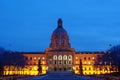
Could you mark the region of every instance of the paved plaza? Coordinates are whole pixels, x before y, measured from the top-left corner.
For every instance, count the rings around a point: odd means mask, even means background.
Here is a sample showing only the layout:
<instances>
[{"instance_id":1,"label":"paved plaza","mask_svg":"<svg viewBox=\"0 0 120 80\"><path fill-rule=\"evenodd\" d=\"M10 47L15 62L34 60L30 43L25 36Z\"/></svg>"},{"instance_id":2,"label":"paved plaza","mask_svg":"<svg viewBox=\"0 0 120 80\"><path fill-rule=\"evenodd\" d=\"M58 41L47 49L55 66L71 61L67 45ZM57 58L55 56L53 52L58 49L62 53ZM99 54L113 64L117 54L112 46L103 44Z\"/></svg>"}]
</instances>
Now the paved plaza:
<instances>
[{"instance_id":1,"label":"paved plaza","mask_svg":"<svg viewBox=\"0 0 120 80\"><path fill-rule=\"evenodd\" d=\"M43 76L35 77L28 78L20 79L18 80L101 80L101 79L90 77L84 76L80 76L70 73L65 74L61 73L57 74L59 73L55 74L57 73L51 73L53 74L48 74Z\"/></svg>"}]
</instances>

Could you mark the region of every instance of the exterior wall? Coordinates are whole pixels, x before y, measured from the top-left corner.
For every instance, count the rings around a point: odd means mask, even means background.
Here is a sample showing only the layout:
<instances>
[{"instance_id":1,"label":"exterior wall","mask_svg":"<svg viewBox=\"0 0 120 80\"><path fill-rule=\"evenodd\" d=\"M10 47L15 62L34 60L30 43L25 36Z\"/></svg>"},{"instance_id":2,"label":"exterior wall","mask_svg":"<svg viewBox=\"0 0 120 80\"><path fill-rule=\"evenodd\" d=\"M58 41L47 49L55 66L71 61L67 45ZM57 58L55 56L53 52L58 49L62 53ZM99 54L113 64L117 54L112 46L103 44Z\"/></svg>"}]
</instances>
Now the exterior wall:
<instances>
[{"instance_id":1,"label":"exterior wall","mask_svg":"<svg viewBox=\"0 0 120 80\"><path fill-rule=\"evenodd\" d=\"M73 63L74 58L73 60L74 56L73 58L74 55L74 52L46 52L47 64L48 68L49 66L48 71L72 71ZM72 58L70 61L69 57L71 54ZM59 56L63 57L61 58L63 59L59 60ZM64 59L64 56L67 56L67 59ZM56 56L56 59L54 59L54 56ZM59 63L61 60L61 64ZM66 64L65 62L66 60Z\"/></svg>"},{"instance_id":2,"label":"exterior wall","mask_svg":"<svg viewBox=\"0 0 120 80\"><path fill-rule=\"evenodd\" d=\"M45 54L35 53L37 54L33 53L34 54L30 53L26 53L28 54L24 53L23 56L25 56L25 61L26 59L27 63L24 67L12 66L4 66L4 75L17 75L15 74L24 75L38 75L38 61L41 60L42 68L42 74L46 74L47 69L46 62L46 55Z\"/></svg>"},{"instance_id":3,"label":"exterior wall","mask_svg":"<svg viewBox=\"0 0 120 80\"><path fill-rule=\"evenodd\" d=\"M82 61L83 74L86 75L100 74L104 74L108 73L117 72L117 67L114 66L112 70L110 70L113 65L112 66L110 65L97 65L95 64L97 61L99 56L100 57L101 57L105 54L95 53L90 54L92 53L79 53L78 55L78 53L74 55L74 70L75 74L79 74L80 58Z\"/></svg>"},{"instance_id":4,"label":"exterior wall","mask_svg":"<svg viewBox=\"0 0 120 80\"><path fill-rule=\"evenodd\" d=\"M99 56L103 57L102 56L105 54L95 53L83 53L67 52L47 52L43 54L35 53L37 54L33 53L29 53L25 54L27 53L22 54L26 57L27 65L23 66L25 67L11 66L13 65L9 66L4 66L4 75L17 75L15 74L20 75L38 75L38 61L40 58L42 65L42 74L46 74L47 71L55 71L55 67L56 69L56 71L73 71L76 73L74 74L79 74L80 68L79 70L80 63L80 59L82 59L82 64L83 74L86 75L100 74L104 74L116 72L118 71L117 67L113 65L95 65L95 61L96 63ZM60 64L58 64L59 62L58 58L61 54L62 58L62 63ZM69 64L69 60L68 56L71 55L72 57L72 62L73 63ZM64 62L63 58L66 54L67 58L66 63L65 65ZM56 55L57 57L56 64L53 62L55 61L53 57Z\"/></svg>"}]
</instances>

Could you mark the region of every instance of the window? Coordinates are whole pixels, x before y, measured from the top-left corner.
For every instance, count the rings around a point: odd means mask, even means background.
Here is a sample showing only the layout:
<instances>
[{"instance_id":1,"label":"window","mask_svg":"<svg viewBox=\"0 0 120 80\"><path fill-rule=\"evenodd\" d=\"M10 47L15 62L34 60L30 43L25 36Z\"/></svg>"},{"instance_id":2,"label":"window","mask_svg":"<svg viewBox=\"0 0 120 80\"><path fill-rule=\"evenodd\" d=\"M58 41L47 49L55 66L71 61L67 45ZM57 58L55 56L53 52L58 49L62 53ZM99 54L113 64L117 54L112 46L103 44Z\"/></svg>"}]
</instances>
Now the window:
<instances>
[{"instance_id":1,"label":"window","mask_svg":"<svg viewBox=\"0 0 120 80\"><path fill-rule=\"evenodd\" d=\"M62 64L62 61L60 59L59 64Z\"/></svg>"},{"instance_id":2,"label":"window","mask_svg":"<svg viewBox=\"0 0 120 80\"><path fill-rule=\"evenodd\" d=\"M91 64L89 61L88 64Z\"/></svg>"},{"instance_id":3,"label":"window","mask_svg":"<svg viewBox=\"0 0 120 80\"><path fill-rule=\"evenodd\" d=\"M90 57L87 59L90 60Z\"/></svg>"},{"instance_id":4,"label":"window","mask_svg":"<svg viewBox=\"0 0 120 80\"><path fill-rule=\"evenodd\" d=\"M45 64L44 60L42 63Z\"/></svg>"},{"instance_id":5,"label":"window","mask_svg":"<svg viewBox=\"0 0 120 80\"><path fill-rule=\"evenodd\" d=\"M86 70L86 67L83 69Z\"/></svg>"},{"instance_id":6,"label":"window","mask_svg":"<svg viewBox=\"0 0 120 80\"><path fill-rule=\"evenodd\" d=\"M78 57L75 58L78 59Z\"/></svg>"},{"instance_id":7,"label":"window","mask_svg":"<svg viewBox=\"0 0 120 80\"><path fill-rule=\"evenodd\" d=\"M66 64L66 61L64 61L64 64Z\"/></svg>"},{"instance_id":8,"label":"window","mask_svg":"<svg viewBox=\"0 0 120 80\"><path fill-rule=\"evenodd\" d=\"M38 60L40 60L40 57L38 57Z\"/></svg>"},{"instance_id":9,"label":"window","mask_svg":"<svg viewBox=\"0 0 120 80\"><path fill-rule=\"evenodd\" d=\"M95 57L92 57L92 59L95 59Z\"/></svg>"},{"instance_id":10,"label":"window","mask_svg":"<svg viewBox=\"0 0 120 80\"><path fill-rule=\"evenodd\" d=\"M91 68L88 69L91 70Z\"/></svg>"},{"instance_id":11,"label":"window","mask_svg":"<svg viewBox=\"0 0 120 80\"><path fill-rule=\"evenodd\" d=\"M72 55L69 55L68 58L68 60L72 60Z\"/></svg>"},{"instance_id":12,"label":"window","mask_svg":"<svg viewBox=\"0 0 120 80\"><path fill-rule=\"evenodd\" d=\"M54 55L53 58L53 60L57 60L57 55Z\"/></svg>"},{"instance_id":13,"label":"window","mask_svg":"<svg viewBox=\"0 0 120 80\"><path fill-rule=\"evenodd\" d=\"M69 64L72 64L72 61L69 61Z\"/></svg>"},{"instance_id":14,"label":"window","mask_svg":"<svg viewBox=\"0 0 120 80\"><path fill-rule=\"evenodd\" d=\"M55 59L54 64L57 64L57 61Z\"/></svg>"},{"instance_id":15,"label":"window","mask_svg":"<svg viewBox=\"0 0 120 80\"><path fill-rule=\"evenodd\" d=\"M102 64L102 62L99 62L99 64Z\"/></svg>"},{"instance_id":16,"label":"window","mask_svg":"<svg viewBox=\"0 0 120 80\"><path fill-rule=\"evenodd\" d=\"M78 64L78 61L76 61L76 64Z\"/></svg>"},{"instance_id":17,"label":"window","mask_svg":"<svg viewBox=\"0 0 120 80\"><path fill-rule=\"evenodd\" d=\"M86 60L86 57L84 57L84 60Z\"/></svg>"},{"instance_id":18,"label":"window","mask_svg":"<svg viewBox=\"0 0 120 80\"><path fill-rule=\"evenodd\" d=\"M59 55L58 58L58 60L62 60L62 55Z\"/></svg>"},{"instance_id":19,"label":"window","mask_svg":"<svg viewBox=\"0 0 120 80\"><path fill-rule=\"evenodd\" d=\"M83 63L86 64L86 61Z\"/></svg>"},{"instance_id":20,"label":"window","mask_svg":"<svg viewBox=\"0 0 120 80\"><path fill-rule=\"evenodd\" d=\"M36 60L36 57L34 57L34 60Z\"/></svg>"},{"instance_id":21,"label":"window","mask_svg":"<svg viewBox=\"0 0 120 80\"><path fill-rule=\"evenodd\" d=\"M67 60L67 55L64 55L63 58L63 60Z\"/></svg>"},{"instance_id":22,"label":"window","mask_svg":"<svg viewBox=\"0 0 120 80\"><path fill-rule=\"evenodd\" d=\"M30 57L30 60L32 60L32 57Z\"/></svg>"},{"instance_id":23,"label":"window","mask_svg":"<svg viewBox=\"0 0 120 80\"><path fill-rule=\"evenodd\" d=\"M46 57L42 57L43 61L45 58Z\"/></svg>"}]
</instances>

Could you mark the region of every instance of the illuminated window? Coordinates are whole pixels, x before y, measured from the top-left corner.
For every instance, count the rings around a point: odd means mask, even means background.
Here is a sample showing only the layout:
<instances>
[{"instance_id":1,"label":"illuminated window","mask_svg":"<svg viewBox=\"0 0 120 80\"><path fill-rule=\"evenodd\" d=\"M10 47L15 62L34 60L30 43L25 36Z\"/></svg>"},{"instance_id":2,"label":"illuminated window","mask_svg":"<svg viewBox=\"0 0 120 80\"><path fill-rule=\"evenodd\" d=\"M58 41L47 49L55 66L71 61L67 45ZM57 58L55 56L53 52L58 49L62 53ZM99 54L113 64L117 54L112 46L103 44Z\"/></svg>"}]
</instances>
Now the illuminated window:
<instances>
[{"instance_id":1,"label":"illuminated window","mask_svg":"<svg viewBox=\"0 0 120 80\"><path fill-rule=\"evenodd\" d=\"M44 60L45 58L46 57L41 58Z\"/></svg>"},{"instance_id":2,"label":"illuminated window","mask_svg":"<svg viewBox=\"0 0 120 80\"><path fill-rule=\"evenodd\" d=\"M67 60L67 55L64 55L63 58L63 60Z\"/></svg>"},{"instance_id":3,"label":"illuminated window","mask_svg":"<svg viewBox=\"0 0 120 80\"><path fill-rule=\"evenodd\" d=\"M91 64L89 61L88 64Z\"/></svg>"},{"instance_id":4,"label":"illuminated window","mask_svg":"<svg viewBox=\"0 0 120 80\"><path fill-rule=\"evenodd\" d=\"M42 63L45 64L44 60Z\"/></svg>"},{"instance_id":5,"label":"illuminated window","mask_svg":"<svg viewBox=\"0 0 120 80\"><path fill-rule=\"evenodd\" d=\"M78 64L78 61L76 61L76 64Z\"/></svg>"},{"instance_id":6,"label":"illuminated window","mask_svg":"<svg viewBox=\"0 0 120 80\"><path fill-rule=\"evenodd\" d=\"M57 60L57 55L54 55L53 58L53 60Z\"/></svg>"},{"instance_id":7,"label":"illuminated window","mask_svg":"<svg viewBox=\"0 0 120 80\"><path fill-rule=\"evenodd\" d=\"M38 60L40 60L40 57L38 57Z\"/></svg>"},{"instance_id":8,"label":"illuminated window","mask_svg":"<svg viewBox=\"0 0 120 80\"><path fill-rule=\"evenodd\" d=\"M37 67L35 65L34 70L37 70Z\"/></svg>"},{"instance_id":9,"label":"illuminated window","mask_svg":"<svg viewBox=\"0 0 120 80\"><path fill-rule=\"evenodd\" d=\"M86 61L83 63L86 64Z\"/></svg>"},{"instance_id":10,"label":"illuminated window","mask_svg":"<svg viewBox=\"0 0 120 80\"><path fill-rule=\"evenodd\" d=\"M78 57L75 58L78 59Z\"/></svg>"},{"instance_id":11,"label":"illuminated window","mask_svg":"<svg viewBox=\"0 0 120 80\"><path fill-rule=\"evenodd\" d=\"M62 55L59 55L58 58L58 60L62 60Z\"/></svg>"},{"instance_id":12,"label":"illuminated window","mask_svg":"<svg viewBox=\"0 0 120 80\"><path fill-rule=\"evenodd\" d=\"M36 60L36 57L34 57L34 60Z\"/></svg>"},{"instance_id":13,"label":"illuminated window","mask_svg":"<svg viewBox=\"0 0 120 80\"><path fill-rule=\"evenodd\" d=\"M68 60L72 60L72 55L69 55L68 58Z\"/></svg>"}]
</instances>

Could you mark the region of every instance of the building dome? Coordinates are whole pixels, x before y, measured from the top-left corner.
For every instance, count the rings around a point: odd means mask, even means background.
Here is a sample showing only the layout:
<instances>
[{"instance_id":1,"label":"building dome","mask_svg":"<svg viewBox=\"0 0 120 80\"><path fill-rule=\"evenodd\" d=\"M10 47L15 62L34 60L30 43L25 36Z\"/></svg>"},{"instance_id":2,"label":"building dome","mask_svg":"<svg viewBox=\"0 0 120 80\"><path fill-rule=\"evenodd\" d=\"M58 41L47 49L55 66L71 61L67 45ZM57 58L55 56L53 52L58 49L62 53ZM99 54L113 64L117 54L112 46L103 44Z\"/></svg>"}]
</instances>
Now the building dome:
<instances>
[{"instance_id":1,"label":"building dome","mask_svg":"<svg viewBox=\"0 0 120 80\"><path fill-rule=\"evenodd\" d=\"M70 48L69 39L69 37L67 31L63 28L62 24L62 20L60 19L58 19L58 24L57 28L53 31L52 35L51 40L50 48L55 49L65 49Z\"/></svg>"}]
</instances>

